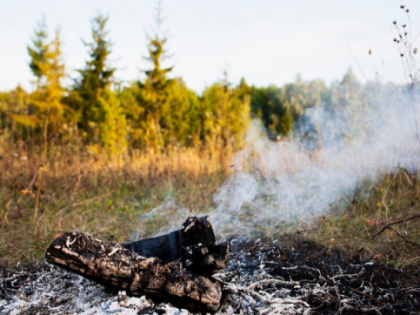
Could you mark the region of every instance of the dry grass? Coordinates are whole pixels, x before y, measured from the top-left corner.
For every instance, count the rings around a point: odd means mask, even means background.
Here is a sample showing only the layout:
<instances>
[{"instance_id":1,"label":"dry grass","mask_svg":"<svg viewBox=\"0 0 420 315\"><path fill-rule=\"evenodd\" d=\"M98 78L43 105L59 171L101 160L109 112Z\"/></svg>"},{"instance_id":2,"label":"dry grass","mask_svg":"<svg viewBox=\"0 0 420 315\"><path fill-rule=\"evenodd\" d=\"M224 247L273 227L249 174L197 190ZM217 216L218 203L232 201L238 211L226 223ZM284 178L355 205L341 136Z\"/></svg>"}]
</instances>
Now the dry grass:
<instances>
[{"instance_id":1,"label":"dry grass","mask_svg":"<svg viewBox=\"0 0 420 315\"><path fill-rule=\"evenodd\" d=\"M0 151L0 263L34 262L42 258L46 248L56 234L65 231L87 231L104 240L124 241L131 230L140 228L139 217L162 204L168 196L173 197L178 204L198 212L205 212L212 207L212 196L231 171L229 167L234 152L213 150L172 148L163 154L147 154L135 153L118 161L111 161L104 156L82 153L72 147L52 149L48 159L42 158L42 153L29 154L23 150L12 149ZM420 260L420 231L420 219L415 219L392 226L395 230L386 230L371 241L372 237L385 225L420 213L420 184L418 178L402 169L385 177L380 182L366 183L359 188L346 210L332 210L330 215L319 219L312 227L300 228L302 236L327 247L341 249L350 254L360 254L365 258L373 258L389 264L400 266L416 265ZM144 232L159 229L165 223L162 217L141 226ZM279 224L276 231L271 227L268 234L283 234L296 229Z\"/></svg>"},{"instance_id":2,"label":"dry grass","mask_svg":"<svg viewBox=\"0 0 420 315\"><path fill-rule=\"evenodd\" d=\"M400 267L420 264L420 218L415 216L420 215L420 191L419 174L413 175L400 168L397 172L383 177L381 181L374 183L366 183L359 188L352 201L345 211L333 211L329 216L320 218L314 227L306 235L322 245L332 248L338 248L351 254L360 255L365 259L373 259L388 264ZM389 226L393 229L386 229L379 233L384 226L397 221L403 222ZM416 217L410 220L404 221L410 217Z\"/></svg>"},{"instance_id":3,"label":"dry grass","mask_svg":"<svg viewBox=\"0 0 420 315\"><path fill-rule=\"evenodd\" d=\"M179 204L197 211L205 211L211 204L212 196L228 173L231 153L216 154L208 151L202 150L172 148L164 154L138 154L116 161L111 162L105 157L84 154L61 148L52 153L45 164L40 154L26 155L26 152L17 152L13 150L3 153L0 162L1 169L0 208L0 256L3 261L11 263L36 261L42 257L48 245L57 233L76 230L89 232L103 239L109 240L124 241L132 229L139 228L139 216L158 206L169 196L173 197ZM162 222L155 221L148 229L157 229Z\"/></svg>"}]
</instances>

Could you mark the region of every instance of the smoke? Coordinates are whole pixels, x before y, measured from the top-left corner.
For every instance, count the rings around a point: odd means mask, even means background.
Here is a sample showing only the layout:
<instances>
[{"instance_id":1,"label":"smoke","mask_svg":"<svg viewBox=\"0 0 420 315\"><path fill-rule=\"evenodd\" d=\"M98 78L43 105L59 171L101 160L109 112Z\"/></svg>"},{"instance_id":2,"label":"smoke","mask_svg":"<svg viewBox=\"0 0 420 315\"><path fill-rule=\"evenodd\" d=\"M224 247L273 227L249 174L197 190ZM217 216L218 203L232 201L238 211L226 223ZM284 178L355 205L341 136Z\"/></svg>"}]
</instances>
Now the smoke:
<instances>
[{"instance_id":1,"label":"smoke","mask_svg":"<svg viewBox=\"0 0 420 315\"><path fill-rule=\"evenodd\" d=\"M418 126L420 109L415 92L377 83L370 83L349 94L347 89L340 87L332 88L331 97L323 106L307 109L298 126L286 139L277 142L270 140L261 121L254 118L248 129L244 147L234 157L234 174L222 185L213 198L215 208L208 214L217 236L225 236L231 233L249 235L258 232L268 233L280 227L300 222L310 223L313 219L328 213L332 207L343 209L351 202L357 188L363 182L376 180L382 175L392 172L401 167L411 172L417 171L420 166L420 142ZM189 210L176 205L172 200L166 200L165 204L140 219L161 216L167 217L168 225L157 234L165 233L174 227L179 228Z\"/></svg>"},{"instance_id":2,"label":"smoke","mask_svg":"<svg viewBox=\"0 0 420 315\"><path fill-rule=\"evenodd\" d=\"M252 121L247 133L245 147L235 155L234 162L236 173L224 183L214 197L215 209L210 215L210 219L218 235L232 232L246 234L257 232L268 232L282 225L300 222L311 222L314 218L327 214L333 206L343 209L353 199L356 188L365 181L373 181L382 175L401 167L413 172L418 170L420 165L420 140L418 136L419 106L413 91L402 91L396 87L368 84L364 89L370 96L343 101L339 104L328 103L321 107L309 109L301 121L305 122L284 141L274 142L269 139L261 122L256 119Z\"/></svg>"},{"instance_id":3,"label":"smoke","mask_svg":"<svg viewBox=\"0 0 420 315\"><path fill-rule=\"evenodd\" d=\"M175 201L169 194L161 205L146 213L140 216L139 220L143 229L131 231L126 241L133 241L141 239L147 236L158 236L181 228L186 219L191 215L191 211L187 208L178 205ZM147 225L149 229L152 228L152 231L145 231L144 229ZM154 227L161 224L161 228L157 229Z\"/></svg>"}]
</instances>

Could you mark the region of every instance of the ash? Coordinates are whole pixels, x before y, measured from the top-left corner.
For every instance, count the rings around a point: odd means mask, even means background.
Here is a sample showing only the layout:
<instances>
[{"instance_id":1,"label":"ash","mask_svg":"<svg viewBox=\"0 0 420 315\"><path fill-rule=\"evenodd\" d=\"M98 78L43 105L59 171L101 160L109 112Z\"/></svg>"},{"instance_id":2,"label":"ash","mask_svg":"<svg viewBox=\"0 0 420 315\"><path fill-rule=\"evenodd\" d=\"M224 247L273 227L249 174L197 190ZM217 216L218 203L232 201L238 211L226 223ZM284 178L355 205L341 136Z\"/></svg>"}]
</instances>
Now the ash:
<instances>
[{"instance_id":1,"label":"ash","mask_svg":"<svg viewBox=\"0 0 420 315\"><path fill-rule=\"evenodd\" d=\"M319 247L306 241L292 246L285 246L279 241L258 240L254 241L230 239L231 252L226 270L214 276L225 283L225 299L221 308L216 314L420 314L420 267L405 270L385 267L377 264L373 261L360 261L360 257L344 258L340 252ZM82 277L45 263L35 265L7 268L3 267L0 271L0 314L10 315L25 314L90 314L155 314L186 315L191 313L186 310L176 308L166 303L155 304L145 297L128 297L124 291L116 292L111 291Z\"/></svg>"}]
</instances>

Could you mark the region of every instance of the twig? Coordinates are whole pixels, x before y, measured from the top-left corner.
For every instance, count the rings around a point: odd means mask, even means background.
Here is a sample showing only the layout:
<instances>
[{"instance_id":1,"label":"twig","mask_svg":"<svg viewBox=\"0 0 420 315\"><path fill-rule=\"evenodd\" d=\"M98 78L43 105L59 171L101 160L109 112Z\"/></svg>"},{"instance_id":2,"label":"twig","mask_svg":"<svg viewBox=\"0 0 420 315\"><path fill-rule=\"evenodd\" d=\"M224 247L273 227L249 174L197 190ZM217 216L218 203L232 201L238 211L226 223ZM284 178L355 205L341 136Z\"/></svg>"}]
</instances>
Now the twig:
<instances>
[{"instance_id":1,"label":"twig","mask_svg":"<svg viewBox=\"0 0 420 315\"><path fill-rule=\"evenodd\" d=\"M39 202L41 190L42 182L43 178L42 174L44 169L43 166L41 166L39 171L38 182L38 186L35 203L35 207L33 217L33 222L35 222L37 215L39 207Z\"/></svg>"},{"instance_id":2,"label":"twig","mask_svg":"<svg viewBox=\"0 0 420 315\"><path fill-rule=\"evenodd\" d=\"M71 197L70 197L72 201L73 201L75 193L76 193L78 187L82 177L82 175L80 172L78 176L75 184L71 194Z\"/></svg>"},{"instance_id":3,"label":"twig","mask_svg":"<svg viewBox=\"0 0 420 315\"><path fill-rule=\"evenodd\" d=\"M393 228L391 227L389 227L387 228L395 232L397 236L398 236L408 243L415 247L416 247L420 248L420 244L417 243L408 239L403 235L397 231Z\"/></svg>"},{"instance_id":4,"label":"twig","mask_svg":"<svg viewBox=\"0 0 420 315\"><path fill-rule=\"evenodd\" d=\"M27 188L28 191L31 191L34 184L37 176L40 171L41 168L38 168L38 169L33 176ZM16 204L20 204L19 203L23 197L25 195L23 194L22 194L17 201Z\"/></svg>"},{"instance_id":5,"label":"twig","mask_svg":"<svg viewBox=\"0 0 420 315\"><path fill-rule=\"evenodd\" d=\"M420 218L420 214L418 214L411 217L397 221L390 223L381 228L373 237L370 241L371 242L373 242L376 238L378 236L387 229L391 227L393 225L406 222L412 220L419 218Z\"/></svg>"},{"instance_id":6,"label":"twig","mask_svg":"<svg viewBox=\"0 0 420 315\"><path fill-rule=\"evenodd\" d=\"M370 295L363 292L354 288L347 286L348 288L354 292L369 298L378 303L382 305L386 305L387 304L383 302Z\"/></svg>"},{"instance_id":7,"label":"twig","mask_svg":"<svg viewBox=\"0 0 420 315\"><path fill-rule=\"evenodd\" d=\"M418 214L411 217L397 221L390 223L382 227L372 238L368 243L372 243L375 239L387 229L390 229L397 233L396 234L402 238L407 242L411 244L416 247L420 247L420 244L418 244L405 238L405 237L396 231L395 229L391 228L391 226L397 224L402 223L419 218L420 218L420 214ZM365 250L365 245L358 250L359 254L360 253Z\"/></svg>"}]
</instances>

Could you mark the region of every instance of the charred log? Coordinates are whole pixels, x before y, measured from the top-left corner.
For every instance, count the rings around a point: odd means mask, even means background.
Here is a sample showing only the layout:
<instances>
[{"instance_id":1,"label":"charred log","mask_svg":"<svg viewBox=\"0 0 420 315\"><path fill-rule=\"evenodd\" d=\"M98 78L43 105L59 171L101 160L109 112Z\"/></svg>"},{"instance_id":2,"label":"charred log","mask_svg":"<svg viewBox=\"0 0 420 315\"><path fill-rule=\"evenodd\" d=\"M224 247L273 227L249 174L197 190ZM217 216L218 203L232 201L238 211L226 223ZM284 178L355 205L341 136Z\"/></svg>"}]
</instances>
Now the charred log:
<instances>
[{"instance_id":1,"label":"charred log","mask_svg":"<svg viewBox=\"0 0 420 315\"><path fill-rule=\"evenodd\" d=\"M116 243L110 242L103 242L85 233L74 233L68 232L55 239L46 252L46 261L77 273L87 278L95 281L111 289L124 290L129 294L135 296L145 295L157 302L166 301L178 306L194 311L215 312L220 306L222 295L222 284L216 279L191 272L187 273L183 272L182 262L164 264L156 257L146 258L138 255L131 250L127 249ZM207 264L206 260L210 260L208 247L201 247L201 255L193 251L190 258L198 254L202 259L195 264L197 270L203 267L206 271L211 270L210 266L216 266L211 262ZM214 246L220 253L227 252L227 247L220 247ZM214 252L214 257L218 253Z\"/></svg>"},{"instance_id":2,"label":"charred log","mask_svg":"<svg viewBox=\"0 0 420 315\"><path fill-rule=\"evenodd\" d=\"M223 243L224 244L202 246L189 250L181 259L187 269L192 270L197 274L210 275L221 271L226 268L226 262L227 256L229 252L229 248L227 244Z\"/></svg>"},{"instance_id":3,"label":"charred log","mask_svg":"<svg viewBox=\"0 0 420 315\"><path fill-rule=\"evenodd\" d=\"M133 251L138 254L144 257L156 257L165 262L170 262L180 258L193 248L209 245L215 245L216 239L211 224L205 217L191 217L183 224L184 228L164 235L153 238L142 239L137 241L122 244L123 247Z\"/></svg>"},{"instance_id":4,"label":"charred log","mask_svg":"<svg viewBox=\"0 0 420 315\"><path fill-rule=\"evenodd\" d=\"M215 245L216 239L211 225L206 217L189 217L183 225L184 228L158 237L138 240L130 243L123 243L122 246L144 257L156 257L160 259L164 262L171 262L180 259L186 269L191 270L198 274L210 275L220 271L226 268L226 260L228 252L228 244Z\"/></svg>"}]
</instances>

